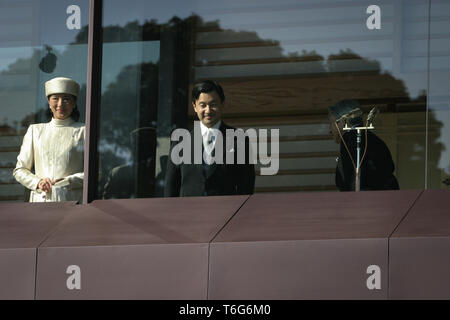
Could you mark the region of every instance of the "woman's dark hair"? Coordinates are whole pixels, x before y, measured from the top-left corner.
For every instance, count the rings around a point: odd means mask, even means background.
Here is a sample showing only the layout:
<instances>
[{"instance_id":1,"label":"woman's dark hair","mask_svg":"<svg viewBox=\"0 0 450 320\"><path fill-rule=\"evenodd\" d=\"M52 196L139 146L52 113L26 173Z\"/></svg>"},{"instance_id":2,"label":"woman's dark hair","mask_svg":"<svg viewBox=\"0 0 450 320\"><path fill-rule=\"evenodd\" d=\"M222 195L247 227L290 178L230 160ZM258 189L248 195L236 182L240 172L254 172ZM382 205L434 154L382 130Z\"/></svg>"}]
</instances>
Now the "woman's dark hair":
<instances>
[{"instance_id":1,"label":"woman's dark hair","mask_svg":"<svg viewBox=\"0 0 450 320\"><path fill-rule=\"evenodd\" d=\"M80 113L78 109L76 104L75 105L75 107L74 107L70 116L75 122L79 121L80 115ZM48 120L50 120L53 118L53 114L49 105L47 103L46 117L47 115ZM71 95L75 101L75 103L76 103L77 99L75 96Z\"/></svg>"},{"instance_id":2,"label":"woman's dark hair","mask_svg":"<svg viewBox=\"0 0 450 320\"><path fill-rule=\"evenodd\" d=\"M201 93L209 93L214 91L218 94L221 101L223 103L225 99L225 96L222 88L219 84L212 80L206 80L195 84L192 91L192 102L195 103L198 99Z\"/></svg>"},{"instance_id":3,"label":"woman's dark hair","mask_svg":"<svg viewBox=\"0 0 450 320\"><path fill-rule=\"evenodd\" d=\"M77 106L76 104L72 112L70 117L76 122L79 121L80 115L80 113L77 107Z\"/></svg>"}]
</instances>

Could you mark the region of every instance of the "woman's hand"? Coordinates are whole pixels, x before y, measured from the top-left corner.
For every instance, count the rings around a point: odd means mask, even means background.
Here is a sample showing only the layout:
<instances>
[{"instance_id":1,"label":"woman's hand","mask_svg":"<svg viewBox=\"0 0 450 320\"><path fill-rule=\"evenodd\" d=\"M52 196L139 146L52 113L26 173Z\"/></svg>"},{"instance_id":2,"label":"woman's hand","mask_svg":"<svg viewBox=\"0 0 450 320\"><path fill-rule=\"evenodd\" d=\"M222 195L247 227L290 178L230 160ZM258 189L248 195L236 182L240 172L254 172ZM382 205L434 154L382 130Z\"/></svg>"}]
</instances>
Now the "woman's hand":
<instances>
[{"instance_id":1,"label":"woman's hand","mask_svg":"<svg viewBox=\"0 0 450 320\"><path fill-rule=\"evenodd\" d=\"M38 188L47 193L51 191L53 182L48 178L44 178L40 180L38 184Z\"/></svg>"},{"instance_id":2,"label":"woman's hand","mask_svg":"<svg viewBox=\"0 0 450 320\"><path fill-rule=\"evenodd\" d=\"M59 178L52 181L50 178L44 178L40 180L38 184L38 188L47 193L51 191L53 185L60 181L64 179L65 178Z\"/></svg>"}]
</instances>

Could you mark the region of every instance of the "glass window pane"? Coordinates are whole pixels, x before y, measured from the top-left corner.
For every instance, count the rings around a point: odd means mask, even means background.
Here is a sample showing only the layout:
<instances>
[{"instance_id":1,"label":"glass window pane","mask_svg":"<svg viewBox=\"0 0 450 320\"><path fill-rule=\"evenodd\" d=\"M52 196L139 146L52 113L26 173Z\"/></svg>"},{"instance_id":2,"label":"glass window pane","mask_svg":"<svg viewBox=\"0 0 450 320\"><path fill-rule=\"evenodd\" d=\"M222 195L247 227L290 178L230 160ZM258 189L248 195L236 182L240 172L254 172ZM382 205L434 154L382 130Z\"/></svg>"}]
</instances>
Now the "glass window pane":
<instances>
[{"instance_id":1,"label":"glass window pane","mask_svg":"<svg viewBox=\"0 0 450 320\"><path fill-rule=\"evenodd\" d=\"M143 41L104 42L103 49L102 97L100 134L99 141L99 155L102 171L105 175L100 176L99 193L104 198L122 198L151 197L154 193L155 159L156 147L156 118L158 91L158 66L160 50L160 44L159 40ZM106 38L109 31L106 27L104 33ZM131 31L131 37L140 36Z\"/></svg>"},{"instance_id":2,"label":"glass window pane","mask_svg":"<svg viewBox=\"0 0 450 320\"><path fill-rule=\"evenodd\" d=\"M340 145L335 143L329 129L328 107L346 99L358 101L365 117L375 105L380 111L373 132L386 144L395 166L394 173L402 189L422 189L425 185L427 80L427 59L429 0L383 2L374 7L370 1L299 1L293 0L271 1L184 1L170 0L163 2L134 0L130 2L110 1L104 3L104 53L103 78L110 73L120 85L107 89L109 95L117 95L106 108L102 100L102 118L111 119L116 112L115 121L103 121L99 147L101 167L98 197L108 198L109 179L121 170L131 170L132 150L142 150L136 143L127 147L130 133L141 127L155 128L145 151L153 168L146 171L145 184L140 185L137 180L142 177L135 168L127 174L134 191L126 191L121 197L139 196L139 188L150 187L140 196L162 196L166 164L169 158L170 135L174 128L192 129L197 116L191 104L191 90L196 82L211 79L221 84L226 96L222 119L228 125L245 129L252 128L270 133L270 129L279 129L279 155L279 164L274 175L265 175L260 169L276 165L257 152L255 192L325 191L335 189L336 157L340 156ZM127 50L130 59L138 55L141 61L121 61L120 50ZM377 152L369 152L362 170L368 170ZM131 47L133 42L154 48L154 55L140 47ZM116 75L119 67L127 78ZM143 83L142 79L158 79L154 82ZM149 62L153 68L142 70ZM118 57L108 60L107 55ZM263 141L259 135L255 141Z\"/></svg>"},{"instance_id":3,"label":"glass window pane","mask_svg":"<svg viewBox=\"0 0 450 320\"><path fill-rule=\"evenodd\" d=\"M428 124L428 188L437 189L446 189L450 188L450 85L448 80L450 77L450 22L449 18L450 14L450 3L443 1L431 1L430 42L430 88L429 101Z\"/></svg>"},{"instance_id":4,"label":"glass window pane","mask_svg":"<svg viewBox=\"0 0 450 320\"><path fill-rule=\"evenodd\" d=\"M36 146L24 145L24 153L27 149L30 153L22 159L29 159L29 171L27 187L18 182L12 174L17 164L19 152L26 132L31 124L48 123L53 115L47 113L49 109L44 87L45 82L56 77L68 77L77 82L81 87L76 104L80 114L80 121L84 123L85 111L87 52L87 35L89 16L89 0L72 1L60 0L33 1L29 0L14 1L6 0L0 2L0 94L1 98L0 137L0 201L29 201L31 192L37 178L49 178L53 180L68 176L53 176L49 170L54 170L53 164L46 164L46 170L41 165L49 160L49 150L55 150L50 143L35 137L31 140ZM75 157L71 153L71 167L75 158L82 160L83 150L79 151L67 147L58 156L53 152L52 161L59 164L59 170L54 171L56 175L62 172L69 174L76 173L62 167L69 152L79 154ZM64 192L68 189L61 183L53 188L53 195L42 193L37 201L56 199L56 188L62 190L58 200L65 200ZM81 195L81 187L72 183L81 180L74 177L72 180L64 179ZM38 148L37 142L45 143ZM82 161L77 167L82 168ZM70 144L70 140L64 143Z\"/></svg>"}]
</instances>

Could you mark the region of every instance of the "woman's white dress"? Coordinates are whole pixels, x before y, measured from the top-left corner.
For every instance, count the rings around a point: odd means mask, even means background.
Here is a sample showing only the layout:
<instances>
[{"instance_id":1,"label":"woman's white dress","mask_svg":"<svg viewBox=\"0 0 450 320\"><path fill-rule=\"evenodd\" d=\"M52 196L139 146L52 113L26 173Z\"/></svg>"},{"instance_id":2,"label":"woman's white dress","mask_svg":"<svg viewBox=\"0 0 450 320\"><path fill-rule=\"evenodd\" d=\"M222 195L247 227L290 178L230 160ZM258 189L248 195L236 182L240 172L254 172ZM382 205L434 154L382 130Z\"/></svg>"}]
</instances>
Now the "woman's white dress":
<instances>
[{"instance_id":1,"label":"woman's white dress","mask_svg":"<svg viewBox=\"0 0 450 320\"><path fill-rule=\"evenodd\" d=\"M17 181L26 187L31 190L30 198L30 202L63 201L81 201L84 173L84 150L85 128L84 124L75 121L69 117L68 119L60 120L53 118L50 122L30 125L25 135L13 174ZM52 186L52 192L46 193L37 188L39 181L43 178L50 178L52 181L56 179L63 178L63 180Z\"/></svg>"}]
</instances>

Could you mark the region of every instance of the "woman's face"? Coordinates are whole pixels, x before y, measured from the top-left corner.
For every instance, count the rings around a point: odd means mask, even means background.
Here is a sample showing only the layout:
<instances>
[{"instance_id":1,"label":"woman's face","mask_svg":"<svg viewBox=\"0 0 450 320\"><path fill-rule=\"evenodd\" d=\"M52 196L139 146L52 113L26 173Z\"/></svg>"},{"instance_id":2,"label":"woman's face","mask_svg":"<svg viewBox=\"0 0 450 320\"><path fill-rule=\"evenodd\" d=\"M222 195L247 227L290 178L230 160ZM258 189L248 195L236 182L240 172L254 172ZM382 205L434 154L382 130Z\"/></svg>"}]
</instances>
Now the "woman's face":
<instances>
[{"instance_id":1,"label":"woman's face","mask_svg":"<svg viewBox=\"0 0 450 320\"><path fill-rule=\"evenodd\" d=\"M74 96L67 94L54 94L48 97L48 102L51 110L53 114L53 118L60 120L67 119L71 115L76 103Z\"/></svg>"}]
</instances>

